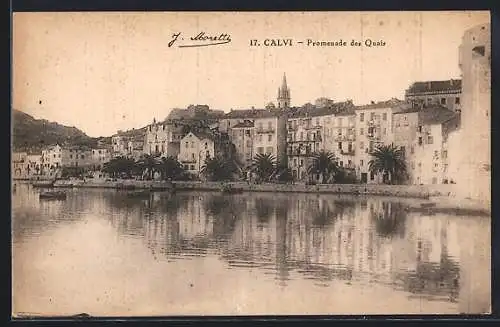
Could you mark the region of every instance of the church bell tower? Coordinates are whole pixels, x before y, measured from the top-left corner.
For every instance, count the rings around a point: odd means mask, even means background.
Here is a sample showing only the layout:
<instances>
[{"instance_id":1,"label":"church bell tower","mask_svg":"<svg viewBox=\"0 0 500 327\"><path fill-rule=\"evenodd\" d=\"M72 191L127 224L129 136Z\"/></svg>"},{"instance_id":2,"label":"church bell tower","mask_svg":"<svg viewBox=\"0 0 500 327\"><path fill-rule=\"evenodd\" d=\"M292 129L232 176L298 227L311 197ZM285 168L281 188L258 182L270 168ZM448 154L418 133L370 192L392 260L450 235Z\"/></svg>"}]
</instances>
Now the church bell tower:
<instances>
[{"instance_id":1,"label":"church bell tower","mask_svg":"<svg viewBox=\"0 0 500 327\"><path fill-rule=\"evenodd\" d=\"M283 108L289 108L290 106L290 101L291 99L290 94L290 90L287 85L286 79L286 75L284 73L281 87L279 87L278 92L277 102L278 104L278 108L282 109Z\"/></svg>"}]
</instances>

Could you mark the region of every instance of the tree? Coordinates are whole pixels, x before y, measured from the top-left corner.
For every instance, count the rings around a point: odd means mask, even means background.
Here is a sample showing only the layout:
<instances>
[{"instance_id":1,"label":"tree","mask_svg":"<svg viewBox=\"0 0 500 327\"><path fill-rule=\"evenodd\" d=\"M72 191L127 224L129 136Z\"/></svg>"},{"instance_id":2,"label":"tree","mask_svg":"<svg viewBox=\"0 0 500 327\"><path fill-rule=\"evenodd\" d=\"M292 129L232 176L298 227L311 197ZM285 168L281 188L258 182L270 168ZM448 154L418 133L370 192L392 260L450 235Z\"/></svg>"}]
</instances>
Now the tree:
<instances>
[{"instance_id":1,"label":"tree","mask_svg":"<svg viewBox=\"0 0 500 327\"><path fill-rule=\"evenodd\" d=\"M169 179L173 180L178 178L179 177L183 174L184 170L179 162L176 158L172 156L167 156L169 157L163 157L159 163L158 168L160 172L163 179Z\"/></svg>"},{"instance_id":2,"label":"tree","mask_svg":"<svg viewBox=\"0 0 500 327\"><path fill-rule=\"evenodd\" d=\"M251 170L253 172L258 176L260 180L268 180L275 171L276 164L276 160L272 154L257 154L252 163Z\"/></svg>"},{"instance_id":3,"label":"tree","mask_svg":"<svg viewBox=\"0 0 500 327\"><path fill-rule=\"evenodd\" d=\"M404 151L401 147L397 147L392 144L388 145L379 145L371 154L373 159L368 162L369 171L373 173L382 173L384 183L392 184L394 182L402 182L406 175L407 170L405 160L405 156Z\"/></svg>"},{"instance_id":4,"label":"tree","mask_svg":"<svg viewBox=\"0 0 500 327\"><path fill-rule=\"evenodd\" d=\"M145 154L136 162L137 166L141 168L143 173L147 171L149 176L148 175L148 179L152 180L154 177L154 173L157 169L160 163L157 157L153 156L149 154Z\"/></svg>"},{"instance_id":5,"label":"tree","mask_svg":"<svg viewBox=\"0 0 500 327\"><path fill-rule=\"evenodd\" d=\"M235 170L235 167L232 161L219 157L215 157L211 158L207 158L204 164L201 168L200 172L209 180L216 181L230 180Z\"/></svg>"},{"instance_id":6,"label":"tree","mask_svg":"<svg viewBox=\"0 0 500 327\"><path fill-rule=\"evenodd\" d=\"M338 173L339 169L336 158L332 153L323 150L314 156L311 164L308 169L308 174L322 174L322 183L324 184L332 175L334 176Z\"/></svg>"},{"instance_id":7,"label":"tree","mask_svg":"<svg viewBox=\"0 0 500 327\"><path fill-rule=\"evenodd\" d=\"M102 171L109 174L113 177L117 177L119 175L124 174L130 177L133 173L135 168L135 164L134 160L124 157L118 157L112 159L104 164Z\"/></svg>"}]
</instances>

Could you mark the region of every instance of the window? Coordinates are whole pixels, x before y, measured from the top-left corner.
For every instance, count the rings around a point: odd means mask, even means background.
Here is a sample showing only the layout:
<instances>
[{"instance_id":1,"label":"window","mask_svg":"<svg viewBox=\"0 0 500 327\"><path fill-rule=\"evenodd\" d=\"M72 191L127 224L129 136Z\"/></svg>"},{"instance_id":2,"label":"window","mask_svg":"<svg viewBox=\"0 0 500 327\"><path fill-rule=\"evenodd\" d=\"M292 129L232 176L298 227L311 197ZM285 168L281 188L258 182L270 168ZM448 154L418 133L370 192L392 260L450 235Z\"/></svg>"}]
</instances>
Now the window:
<instances>
[{"instance_id":1,"label":"window","mask_svg":"<svg viewBox=\"0 0 500 327\"><path fill-rule=\"evenodd\" d=\"M360 160L360 166L363 166L364 165L364 161L362 160Z\"/></svg>"},{"instance_id":2,"label":"window","mask_svg":"<svg viewBox=\"0 0 500 327\"><path fill-rule=\"evenodd\" d=\"M303 160L301 158L300 163L301 168L303 165Z\"/></svg>"},{"instance_id":3,"label":"window","mask_svg":"<svg viewBox=\"0 0 500 327\"><path fill-rule=\"evenodd\" d=\"M348 151L351 152L353 151L353 145L350 141L350 143L348 143Z\"/></svg>"},{"instance_id":4,"label":"window","mask_svg":"<svg viewBox=\"0 0 500 327\"><path fill-rule=\"evenodd\" d=\"M430 104L432 103L432 98L427 98L427 103Z\"/></svg>"},{"instance_id":5,"label":"window","mask_svg":"<svg viewBox=\"0 0 500 327\"><path fill-rule=\"evenodd\" d=\"M359 149L364 149L364 142L360 142L359 147L361 148Z\"/></svg>"},{"instance_id":6,"label":"window","mask_svg":"<svg viewBox=\"0 0 500 327\"><path fill-rule=\"evenodd\" d=\"M294 158L293 163L294 166L297 166L297 160L298 159Z\"/></svg>"},{"instance_id":7,"label":"window","mask_svg":"<svg viewBox=\"0 0 500 327\"><path fill-rule=\"evenodd\" d=\"M301 132L300 135L300 140L304 140L303 132Z\"/></svg>"},{"instance_id":8,"label":"window","mask_svg":"<svg viewBox=\"0 0 500 327\"><path fill-rule=\"evenodd\" d=\"M258 147L257 149L257 153L262 154L264 153L264 148L262 147Z\"/></svg>"},{"instance_id":9,"label":"window","mask_svg":"<svg viewBox=\"0 0 500 327\"><path fill-rule=\"evenodd\" d=\"M383 113L382 119L385 121L387 120L387 113Z\"/></svg>"},{"instance_id":10,"label":"window","mask_svg":"<svg viewBox=\"0 0 500 327\"><path fill-rule=\"evenodd\" d=\"M374 176L375 178L374 173L372 170L370 173L370 180L374 180Z\"/></svg>"},{"instance_id":11,"label":"window","mask_svg":"<svg viewBox=\"0 0 500 327\"><path fill-rule=\"evenodd\" d=\"M69 156L71 160L73 157L73 155L71 154Z\"/></svg>"},{"instance_id":12,"label":"window","mask_svg":"<svg viewBox=\"0 0 500 327\"><path fill-rule=\"evenodd\" d=\"M272 154L273 152L273 147L267 147L266 150L267 155L268 154Z\"/></svg>"},{"instance_id":13,"label":"window","mask_svg":"<svg viewBox=\"0 0 500 327\"><path fill-rule=\"evenodd\" d=\"M342 150L342 142L338 142L338 149L341 150Z\"/></svg>"},{"instance_id":14,"label":"window","mask_svg":"<svg viewBox=\"0 0 500 327\"><path fill-rule=\"evenodd\" d=\"M360 122L363 122L364 120L364 113L360 113Z\"/></svg>"},{"instance_id":15,"label":"window","mask_svg":"<svg viewBox=\"0 0 500 327\"><path fill-rule=\"evenodd\" d=\"M419 137L418 140L418 145L421 146L422 144L422 137Z\"/></svg>"},{"instance_id":16,"label":"window","mask_svg":"<svg viewBox=\"0 0 500 327\"><path fill-rule=\"evenodd\" d=\"M428 136L428 144L433 144L433 136Z\"/></svg>"},{"instance_id":17,"label":"window","mask_svg":"<svg viewBox=\"0 0 500 327\"><path fill-rule=\"evenodd\" d=\"M343 161L340 161L340 166L343 167Z\"/></svg>"},{"instance_id":18,"label":"window","mask_svg":"<svg viewBox=\"0 0 500 327\"><path fill-rule=\"evenodd\" d=\"M387 128L384 128L383 130L383 134L386 135L387 135Z\"/></svg>"},{"instance_id":19,"label":"window","mask_svg":"<svg viewBox=\"0 0 500 327\"><path fill-rule=\"evenodd\" d=\"M190 165L190 170L195 170L195 165Z\"/></svg>"},{"instance_id":20,"label":"window","mask_svg":"<svg viewBox=\"0 0 500 327\"><path fill-rule=\"evenodd\" d=\"M401 151L403 154L404 157L406 153L406 151L405 146L401 146Z\"/></svg>"},{"instance_id":21,"label":"window","mask_svg":"<svg viewBox=\"0 0 500 327\"><path fill-rule=\"evenodd\" d=\"M360 135L364 135L364 128L360 128Z\"/></svg>"},{"instance_id":22,"label":"window","mask_svg":"<svg viewBox=\"0 0 500 327\"><path fill-rule=\"evenodd\" d=\"M410 153L413 154L414 152L414 147L412 144L410 147Z\"/></svg>"},{"instance_id":23,"label":"window","mask_svg":"<svg viewBox=\"0 0 500 327\"><path fill-rule=\"evenodd\" d=\"M443 150L442 155L443 159L446 159L447 157L447 150Z\"/></svg>"},{"instance_id":24,"label":"window","mask_svg":"<svg viewBox=\"0 0 500 327\"><path fill-rule=\"evenodd\" d=\"M259 142L262 142L263 139L262 134L261 135L260 133L258 138Z\"/></svg>"},{"instance_id":25,"label":"window","mask_svg":"<svg viewBox=\"0 0 500 327\"><path fill-rule=\"evenodd\" d=\"M455 100L455 104L460 104L460 97L456 97Z\"/></svg>"},{"instance_id":26,"label":"window","mask_svg":"<svg viewBox=\"0 0 500 327\"><path fill-rule=\"evenodd\" d=\"M414 170L415 168L415 163L413 162L411 162L411 169Z\"/></svg>"},{"instance_id":27,"label":"window","mask_svg":"<svg viewBox=\"0 0 500 327\"><path fill-rule=\"evenodd\" d=\"M370 120L374 120L375 118L375 114L376 113L372 112L370 114Z\"/></svg>"},{"instance_id":28,"label":"window","mask_svg":"<svg viewBox=\"0 0 500 327\"><path fill-rule=\"evenodd\" d=\"M192 160L195 160L195 154L194 153L190 154L192 155Z\"/></svg>"},{"instance_id":29,"label":"window","mask_svg":"<svg viewBox=\"0 0 500 327\"><path fill-rule=\"evenodd\" d=\"M352 161L350 160L348 160L348 166L351 166L352 165Z\"/></svg>"},{"instance_id":30,"label":"window","mask_svg":"<svg viewBox=\"0 0 500 327\"><path fill-rule=\"evenodd\" d=\"M272 140L272 134L269 134L268 137L268 141L271 142Z\"/></svg>"},{"instance_id":31,"label":"window","mask_svg":"<svg viewBox=\"0 0 500 327\"><path fill-rule=\"evenodd\" d=\"M84 159L84 155L81 155L81 159Z\"/></svg>"},{"instance_id":32,"label":"window","mask_svg":"<svg viewBox=\"0 0 500 327\"><path fill-rule=\"evenodd\" d=\"M422 131L422 126L418 126L417 130L420 134Z\"/></svg>"},{"instance_id":33,"label":"window","mask_svg":"<svg viewBox=\"0 0 500 327\"><path fill-rule=\"evenodd\" d=\"M437 150L435 150L434 153L434 157L438 157L439 155Z\"/></svg>"}]
</instances>

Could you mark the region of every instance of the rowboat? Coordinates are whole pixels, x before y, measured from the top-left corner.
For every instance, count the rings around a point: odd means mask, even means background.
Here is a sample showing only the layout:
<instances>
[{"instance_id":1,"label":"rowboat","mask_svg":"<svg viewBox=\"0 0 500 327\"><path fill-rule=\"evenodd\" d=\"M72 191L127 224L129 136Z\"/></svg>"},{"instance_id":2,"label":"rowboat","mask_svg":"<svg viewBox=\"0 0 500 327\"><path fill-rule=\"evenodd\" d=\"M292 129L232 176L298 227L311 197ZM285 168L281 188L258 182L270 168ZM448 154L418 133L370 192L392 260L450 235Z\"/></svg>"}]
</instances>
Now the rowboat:
<instances>
[{"instance_id":1,"label":"rowboat","mask_svg":"<svg viewBox=\"0 0 500 327\"><path fill-rule=\"evenodd\" d=\"M57 191L51 191L47 192L44 192L40 193L39 198L42 199L50 199L61 200L65 200L66 198L67 197L65 192Z\"/></svg>"}]
</instances>

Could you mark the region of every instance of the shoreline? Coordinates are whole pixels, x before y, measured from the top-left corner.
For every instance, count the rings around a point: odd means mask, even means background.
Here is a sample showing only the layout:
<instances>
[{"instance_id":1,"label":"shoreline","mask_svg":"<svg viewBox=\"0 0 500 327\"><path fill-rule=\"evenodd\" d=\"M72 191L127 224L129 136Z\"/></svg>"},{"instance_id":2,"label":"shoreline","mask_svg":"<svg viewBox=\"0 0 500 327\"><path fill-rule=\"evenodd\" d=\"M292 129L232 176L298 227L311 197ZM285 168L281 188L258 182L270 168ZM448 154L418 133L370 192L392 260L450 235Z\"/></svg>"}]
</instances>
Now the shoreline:
<instances>
[{"instance_id":1,"label":"shoreline","mask_svg":"<svg viewBox=\"0 0 500 327\"><path fill-rule=\"evenodd\" d=\"M491 210L490 205L469 199L463 199L455 196L452 184L434 185L396 185L374 184L320 184L316 185L294 184L276 184L272 183L254 184L243 182L211 182L189 181L175 181L171 182L159 181L125 180L110 181L90 179L85 181L81 180L56 180L52 186L39 186L43 187L64 188L90 188L113 189L165 191L174 188L178 191L220 191L223 185L229 185L241 192L290 193L350 195L363 197L369 196L403 198L418 199L420 203L408 206L408 211L432 214L439 213L472 216L491 216ZM14 179L14 181L25 182L33 182L33 180L25 179ZM40 178L40 182L45 181Z\"/></svg>"}]
</instances>

